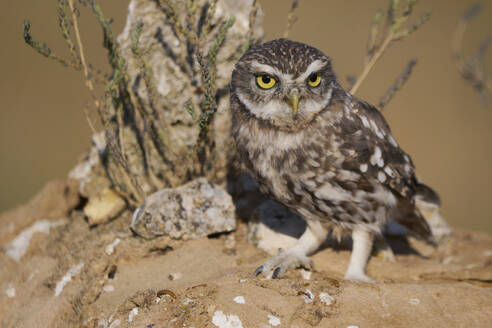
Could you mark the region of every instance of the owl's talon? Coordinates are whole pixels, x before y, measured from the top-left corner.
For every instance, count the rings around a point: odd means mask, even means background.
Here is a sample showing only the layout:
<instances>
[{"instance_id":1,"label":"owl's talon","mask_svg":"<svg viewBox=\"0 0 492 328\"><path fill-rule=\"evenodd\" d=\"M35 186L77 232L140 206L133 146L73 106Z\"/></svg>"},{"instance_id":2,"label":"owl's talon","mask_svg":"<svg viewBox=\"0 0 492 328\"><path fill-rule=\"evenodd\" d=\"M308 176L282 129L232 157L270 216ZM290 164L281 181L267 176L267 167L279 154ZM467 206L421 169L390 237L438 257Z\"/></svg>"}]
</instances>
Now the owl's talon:
<instances>
[{"instance_id":1,"label":"owl's talon","mask_svg":"<svg viewBox=\"0 0 492 328\"><path fill-rule=\"evenodd\" d=\"M254 275L255 277L259 275L259 274L263 272L264 266L263 265L259 266L254 272Z\"/></svg>"},{"instance_id":2,"label":"owl's talon","mask_svg":"<svg viewBox=\"0 0 492 328\"><path fill-rule=\"evenodd\" d=\"M287 251L279 252L279 254L273 257L268 260L262 265L255 270L255 277L261 273L267 277L271 274L271 278L274 279L283 277L288 270L297 268L301 267L310 270L313 268L312 261L310 258L293 250L289 250Z\"/></svg>"},{"instance_id":3,"label":"owl's talon","mask_svg":"<svg viewBox=\"0 0 492 328\"><path fill-rule=\"evenodd\" d=\"M273 271L272 278L273 279L281 278L284 275L281 272L281 267L278 267Z\"/></svg>"}]
</instances>

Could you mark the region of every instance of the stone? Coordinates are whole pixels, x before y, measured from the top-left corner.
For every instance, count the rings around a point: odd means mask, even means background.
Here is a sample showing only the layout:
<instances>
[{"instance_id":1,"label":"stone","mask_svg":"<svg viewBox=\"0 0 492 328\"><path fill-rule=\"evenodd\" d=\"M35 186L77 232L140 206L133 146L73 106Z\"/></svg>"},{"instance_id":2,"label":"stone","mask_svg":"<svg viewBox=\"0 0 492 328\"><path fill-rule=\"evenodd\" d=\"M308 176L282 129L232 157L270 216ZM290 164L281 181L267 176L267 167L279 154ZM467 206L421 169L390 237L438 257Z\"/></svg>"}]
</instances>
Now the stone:
<instances>
[{"instance_id":1,"label":"stone","mask_svg":"<svg viewBox=\"0 0 492 328\"><path fill-rule=\"evenodd\" d=\"M186 109L188 104L193 104L195 113L199 115L199 105L203 92L203 88L201 72L195 55L190 59L189 46L183 36L172 27L163 7L159 5L159 1L147 0L130 0L125 27L117 39L120 52L125 61L132 91L143 100L142 105L146 111L152 112L151 106L148 102L149 89L143 80L139 60L136 59L132 50L132 39L138 23L143 23L138 46L145 51L144 60L151 69L156 94L153 100L153 106L158 109L158 125L164 127L172 151L167 152L169 163L162 161L158 153L152 153L148 160L149 169L157 176L165 177L165 187L175 187L185 183L194 164L190 155L189 150L196 146L199 129L195 119ZM234 16L234 23L227 32L224 43L217 55L216 90L223 90L217 93L218 108L213 121L214 141L220 151L216 152L213 165L206 172L208 178L217 181L223 181L227 172L228 157L233 151L230 141L230 120L228 89L231 71L243 52L244 45L248 43L250 24L250 14L253 8L253 0L218 0L215 11L211 18L212 30L201 34L199 38L201 51L206 55L215 41L215 37L220 24ZM139 177L145 173L140 158L141 154L134 152L127 155L132 173ZM252 36L253 40L261 40L264 35L262 27L262 11L258 8ZM187 10L185 1L172 1L177 13L184 17L183 13ZM209 1L196 1L198 13L209 6ZM185 20L181 18L180 23L185 25Z\"/></svg>"},{"instance_id":2,"label":"stone","mask_svg":"<svg viewBox=\"0 0 492 328\"><path fill-rule=\"evenodd\" d=\"M144 238L149 239L165 235L175 239L194 239L208 236L212 234L234 231L236 227L235 209L231 196L221 187L211 183L206 178L199 178L179 187L163 189L148 196L142 205L135 210L130 228L134 233Z\"/></svg>"},{"instance_id":3,"label":"stone","mask_svg":"<svg viewBox=\"0 0 492 328\"><path fill-rule=\"evenodd\" d=\"M113 190L109 188L105 188L97 195L91 198L83 209L84 213L87 217L89 225L92 226L106 222L118 216L126 207L126 203L120 195Z\"/></svg>"}]
</instances>

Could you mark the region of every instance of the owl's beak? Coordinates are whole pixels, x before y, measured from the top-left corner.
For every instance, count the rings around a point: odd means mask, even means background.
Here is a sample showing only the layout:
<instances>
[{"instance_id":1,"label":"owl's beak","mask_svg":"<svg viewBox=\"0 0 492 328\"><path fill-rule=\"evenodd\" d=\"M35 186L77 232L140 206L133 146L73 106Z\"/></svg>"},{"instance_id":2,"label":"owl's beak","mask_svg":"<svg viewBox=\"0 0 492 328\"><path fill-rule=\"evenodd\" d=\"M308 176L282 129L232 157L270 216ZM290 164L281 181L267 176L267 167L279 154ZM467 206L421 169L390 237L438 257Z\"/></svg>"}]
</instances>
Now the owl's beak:
<instances>
[{"instance_id":1,"label":"owl's beak","mask_svg":"<svg viewBox=\"0 0 492 328\"><path fill-rule=\"evenodd\" d=\"M297 89L295 89L291 91L288 98L287 97L287 101L292 108L293 115L296 116L298 110L299 98L299 93Z\"/></svg>"}]
</instances>

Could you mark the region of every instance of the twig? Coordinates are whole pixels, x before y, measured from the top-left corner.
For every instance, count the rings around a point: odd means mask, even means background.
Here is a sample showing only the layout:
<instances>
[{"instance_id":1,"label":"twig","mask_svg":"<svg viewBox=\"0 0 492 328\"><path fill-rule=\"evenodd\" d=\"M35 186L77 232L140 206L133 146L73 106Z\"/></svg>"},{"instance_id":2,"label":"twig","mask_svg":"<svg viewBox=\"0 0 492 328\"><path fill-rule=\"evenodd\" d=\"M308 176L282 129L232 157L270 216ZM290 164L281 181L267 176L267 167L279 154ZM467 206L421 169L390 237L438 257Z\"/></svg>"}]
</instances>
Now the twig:
<instances>
[{"instance_id":1,"label":"twig","mask_svg":"<svg viewBox=\"0 0 492 328\"><path fill-rule=\"evenodd\" d=\"M373 55L369 57L368 63L364 66L362 73L358 77L356 81L350 90L350 94L355 94L358 90L362 83L365 79L370 71L386 50L386 49L390 44L394 35L391 31L386 37L381 45Z\"/></svg>"},{"instance_id":2,"label":"twig","mask_svg":"<svg viewBox=\"0 0 492 328\"><path fill-rule=\"evenodd\" d=\"M400 90L409 78L415 65L417 64L417 60L412 58L407 64L403 72L399 75L390 88L389 87L384 96L380 98L378 105L379 110L383 111L383 109L392 99L396 92Z\"/></svg>"},{"instance_id":3,"label":"twig","mask_svg":"<svg viewBox=\"0 0 492 328\"><path fill-rule=\"evenodd\" d=\"M482 8L480 5L472 5L461 17L457 25L453 36L452 49L457 68L463 78L470 83L477 92L483 96L485 96L486 92L492 92L492 74L486 72L484 60L484 56L489 46L492 42L492 36L489 36L483 39L474 55L467 57L463 54L462 45L465 33L470 23L480 12Z\"/></svg>"},{"instance_id":4,"label":"twig","mask_svg":"<svg viewBox=\"0 0 492 328\"><path fill-rule=\"evenodd\" d=\"M76 39L78 46L80 61L84 72L85 82L87 87L90 91L92 97L96 108L100 108L100 102L96 97L94 93L94 87L91 79L89 73L85 58L83 45L82 44L79 30L78 21L77 15L73 4L73 0L68 0L68 3L70 10L73 22L73 26ZM91 121L88 110L85 106L84 109L85 115L93 134L96 134L96 130Z\"/></svg>"},{"instance_id":5,"label":"twig","mask_svg":"<svg viewBox=\"0 0 492 328\"><path fill-rule=\"evenodd\" d=\"M390 0L386 15L386 20L383 31L380 30L380 25L382 18L382 11L378 10L373 20L369 33L364 66L362 71L351 88L349 92L353 94L357 92L361 85L375 65L392 43L410 35L422 26L430 17L430 13L426 13L417 20L417 22L407 27L403 27L412 13L417 0L407 0L406 5L401 12L399 9L400 0ZM377 40L382 40L378 45Z\"/></svg>"},{"instance_id":6,"label":"twig","mask_svg":"<svg viewBox=\"0 0 492 328\"><path fill-rule=\"evenodd\" d=\"M80 68L77 64L58 56L48 47L46 43L41 43L36 40L32 37L30 29L31 28L30 21L26 20L23 25L23 33L25 42L36 51L42 55L48 58L56 61L66 67L70 67L78 71Z\"/></svg>"},{"instance_id":7,"label":"twig","mask_svg":"<svg viewBox=\"0 0 492 328\"><path fill-rule=\"evenodd\" d=\"M210 128L217 109L216 92L216 84L215 80L216 76L216 68L217 56L224 42L227 33L234 23L235 18L231 17L221 25L215 37L215 39L209 51L206 59L204 59L202 54L197 53L197 58L201 71L204 94L200 105L201 113L198 121L199 131L197 142L197 156L200 162L202 174L207 163L208 154L213 151L214 142L210 142Z\"/></svg>"},{"instance_id":8,"label":"twig","mask_svg":"<svg viewBox=\"0 0 492 328\"><path fill-rule=\"evenodd\" d=\"M284 38L288 38L291 30L298 18L295 14L295 10L297 9L299 4L299 0L292 0L291 8L290 9L287 18L287 22L283 35Z\"/></svg>"},{"instance_id":9,"label":"twig","mask_svg":"<svg viewBox=\"0 0 492 328\"><path fill-rule=\"evenodd\" d=\"M253 34L254 34L254 29L256 21L256 19L258 11L258 7L257 0L253 0L253 2L251 10L249 14L249 27L247 36L246 41L242 46L240 50L241 54L245 53L254 43L255 42Z\"/></svg>"}]
</instances>

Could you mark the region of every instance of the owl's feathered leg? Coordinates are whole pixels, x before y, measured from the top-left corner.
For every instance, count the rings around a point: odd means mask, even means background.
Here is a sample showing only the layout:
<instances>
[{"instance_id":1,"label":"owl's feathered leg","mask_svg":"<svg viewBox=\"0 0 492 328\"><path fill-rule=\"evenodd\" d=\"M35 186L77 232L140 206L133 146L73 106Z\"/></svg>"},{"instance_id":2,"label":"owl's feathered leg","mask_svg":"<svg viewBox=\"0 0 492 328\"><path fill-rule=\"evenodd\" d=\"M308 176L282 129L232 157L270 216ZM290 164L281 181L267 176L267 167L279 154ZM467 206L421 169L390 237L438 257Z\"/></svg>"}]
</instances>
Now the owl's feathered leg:
<instances>
[{"instance_id":1,"label":"owl's feathered leg","mask_svg":"<svg viewBox=\"0 0 492 328\"><path fill-rule=\"evenodd\" d=\"M358 229L353 229L352 234L353 246L351 255L349 265L344 278L346 280L365 282L374 283L375 281L366 275L365 272L366 266L370 255L372 251L373 239L373 233L364 230Z\"/></svg>"},{"instance_id":2,"label":"owl's feathered leg","mask_svg":"<svg viewBox=\"0 0 492 328\"><path fill-rule=\"evenodd\" d=\"M328 232L318 221L307 221L308 224L304 233L294 245L286 251L282 251L278 254L267 261L255 270L254 275L256 276L261 273L265 276L269 276L273 269L272 278L280 278L284 276L287 270L302 267L309 269L313 268L312 260L307 256L315 251L316 251L325 240L327 236Z\"/></svg>"}]
</instances>

